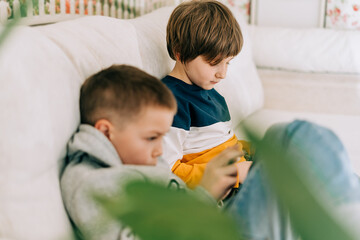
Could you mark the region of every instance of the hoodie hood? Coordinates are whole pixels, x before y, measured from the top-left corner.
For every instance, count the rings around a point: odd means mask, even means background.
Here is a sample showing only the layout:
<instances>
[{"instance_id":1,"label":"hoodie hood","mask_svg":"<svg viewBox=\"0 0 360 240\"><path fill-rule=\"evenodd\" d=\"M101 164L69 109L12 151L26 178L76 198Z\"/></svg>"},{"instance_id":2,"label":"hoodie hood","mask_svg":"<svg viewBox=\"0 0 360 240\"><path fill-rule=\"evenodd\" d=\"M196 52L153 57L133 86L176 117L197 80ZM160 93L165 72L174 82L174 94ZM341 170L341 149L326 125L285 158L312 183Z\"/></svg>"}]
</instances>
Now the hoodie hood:
<instances>
[{"instance_id":1,"label":"hoodie hood","mask_svg":"<svg viewBox=\"0 0 360 240\"><path fill-rule=\"evenodd\" d=\"M121 160L118 155L116 150L112 144L106 137L104 134L92 126L85 124L81 124L77 132L73 135L72 139L68 142L68 158L70 161L78 158L77 155L86 154L90 155L98 160L100 164L109 166L110 167L123 165Z\"/></svg>"}]
</instances>

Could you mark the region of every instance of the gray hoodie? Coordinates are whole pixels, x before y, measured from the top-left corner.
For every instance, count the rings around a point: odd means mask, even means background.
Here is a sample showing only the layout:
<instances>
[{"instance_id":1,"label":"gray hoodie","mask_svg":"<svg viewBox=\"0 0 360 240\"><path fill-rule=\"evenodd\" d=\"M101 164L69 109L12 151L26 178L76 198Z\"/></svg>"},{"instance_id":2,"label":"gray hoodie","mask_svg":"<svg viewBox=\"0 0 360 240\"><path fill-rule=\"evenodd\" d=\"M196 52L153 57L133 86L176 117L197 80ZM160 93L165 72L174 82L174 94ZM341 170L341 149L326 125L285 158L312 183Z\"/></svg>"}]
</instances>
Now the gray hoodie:
<instances>
[{"instance_id":1,"label":"gray hoodie","mask_svg":"<svg viewBox=\"0 0 360 240\"><path fill-rule=\"evenodd\" d=\"M186 189L184 182L172 173L167 165L160 158L157 166L123 165L116 151L111 142L99 131L90 125L82 124L69 142L68 149L67 164L61 177L61 186L64 204L70 218L73 223L80 233L88 239L94 239L99 240L104 239L108 240L119 239L123 240L128 239L135 239L129 230L106 218L102 211L101 207L96 204L91 195L95 192L107 196L113 196L120 191L125 183L132 180L140 180L149 181L169 186L170 181L175 181L179 184L172 184L180 188ZM206 201L214 202L215 206L215 201L203 188L197 188L195 193Z\"/></svg>"}]
</instances>

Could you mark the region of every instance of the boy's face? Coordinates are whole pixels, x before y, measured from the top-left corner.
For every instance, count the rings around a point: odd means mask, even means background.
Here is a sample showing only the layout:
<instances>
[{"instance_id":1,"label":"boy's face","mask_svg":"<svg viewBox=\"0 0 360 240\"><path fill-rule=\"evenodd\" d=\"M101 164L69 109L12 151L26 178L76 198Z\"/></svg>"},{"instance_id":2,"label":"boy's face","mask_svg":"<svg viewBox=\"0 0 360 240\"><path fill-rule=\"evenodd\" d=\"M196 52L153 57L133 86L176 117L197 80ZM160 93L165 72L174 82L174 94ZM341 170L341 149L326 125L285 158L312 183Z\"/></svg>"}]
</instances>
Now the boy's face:
<instances>
[{"instance_id":1,"label":"boy's face","mask_svg":"<svg viewBox=\"0 0 360 240\"><path fill-rule=\"evenodd\" d=\"M199 56L193 60L183 64L186 75L188 79L186 79L188 84L194 84L206 90L210 90L210 89L214 88L215 84L216 84L226 77L227 69L229 63L234 57L229 57L224 59L219 63L215 65L208 63L203 56Z\"/></svg>"},{"instance_id":2,"label":"boy's face","mask_svg":"<svg viewBox=\"0 0 360 240\"><path fill-rule=\"evenodd\" d=\"M127 122L125 127L119 129L115 126L113 126L113 130L110 132L108 137L116 149L119 156L124 164L145 165L156 165L157 159L162 153L162 138L168 131L172 123L174 115L174 111L168 109L163 107L147 106L136 118L136 120Z\"/></svg>"}]
</instances>

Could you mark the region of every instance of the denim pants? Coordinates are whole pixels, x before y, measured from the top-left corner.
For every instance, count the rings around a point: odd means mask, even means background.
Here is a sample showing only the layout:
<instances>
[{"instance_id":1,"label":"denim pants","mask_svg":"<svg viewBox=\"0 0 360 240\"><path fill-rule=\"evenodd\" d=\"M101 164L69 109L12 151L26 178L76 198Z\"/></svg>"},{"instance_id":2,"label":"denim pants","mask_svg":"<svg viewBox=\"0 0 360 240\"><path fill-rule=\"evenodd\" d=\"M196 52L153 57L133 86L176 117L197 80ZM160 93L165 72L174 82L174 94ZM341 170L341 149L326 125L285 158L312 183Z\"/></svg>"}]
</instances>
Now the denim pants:
<instances>
[{"instance_id":1,"label":"denim pants","mask_svg":"<svg viewBox=\"0 0 360 240\"><path fill-rule=\"evenodd\" d=\"M286 161L293 161L295 167L306 175L307 184L310 185L314 193L317 193L327 201L328 206L335 208L341 205L360 203L360 184L358 176L354 173L347 154L342 143L334 133L328 129L312 123L305 121L296 120L288 124L278 124L271 127L264 136L264 140L271 140L272 144L275 144L291 154L295 158L287 158ZM277 199L276 194L272 191L262 162L260 153L255 159L253 166L250 170L246 179L238 193L226 207L227 211L234 216L241 229L242 235L247 239L252 239L256 240L265 239L278 240L287 239L297 239L296 233L293 230L288 214L283 208Z\"/></svg>"}]
</instances>

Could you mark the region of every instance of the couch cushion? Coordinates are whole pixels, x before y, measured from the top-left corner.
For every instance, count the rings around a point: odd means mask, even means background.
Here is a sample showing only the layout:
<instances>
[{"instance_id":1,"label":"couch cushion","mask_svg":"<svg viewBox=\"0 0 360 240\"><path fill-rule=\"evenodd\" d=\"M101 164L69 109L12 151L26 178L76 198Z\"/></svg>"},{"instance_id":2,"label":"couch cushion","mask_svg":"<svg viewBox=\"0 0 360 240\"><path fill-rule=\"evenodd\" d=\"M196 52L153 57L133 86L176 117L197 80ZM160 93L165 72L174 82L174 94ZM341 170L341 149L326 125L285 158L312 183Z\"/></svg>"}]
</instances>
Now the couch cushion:
<instances>
[{"instance_id":1,"label":"couch cushion","mask_svg":"<svg viewBox=\"0 0 360 240\"><path fill-rule=\"evenodd\" d=\"M68 21L62 22L55 24L35 28L61 48L63 52L67 55L81 75L84 80L91 75L114 64L127 64L142 68L142 64L139 52L135 28L126 20L117 19L103 16L90 16Z\"/></svg>"},{"instance_id":2,"label":"couch cushion","mask_svg":"<svg viewBox=\"0 0 360 240\"><path fill-rule=\"evenodd\" d=\"M315 28L300 28L296 29L275 27L266 27L252 26L251 31L254 59L257 66L262 67L298 71L311 72L350 73L360 73L360 31L352 31Z\"/></svg>"},{"instance_id":3,"label":"couch cushion","mask_svg":"<svg viewBox=\"0 0 360 240\"><path fill-rule=\"evenodd\" d=\"M54 43L42 35L35 29L27 27L19 27L14 31L1 50L0 55L0 173L0 214L1 236L11 239L37 240L42 239L56 240L61 239L69 239L71 227L62 203L59 184L59 168L65 155L66 143L76 128L78 120L78 92L82 79L78 72L66 54Z\"/></svg>"},{"instance_id":4,"label":"couch cushion","mask_svg":"<svg viewBox=\"0 0 360 240\"><path fill-rule=\"evenodd\" d=\"M167 51L166 44L166 28L169 16L174 8L172 7L165 7L155 11L138 18L129 21L136 29L138 40L140 53L142 61L143 66L143 70L151 74L160 79L167 75L172 69L174 67L175 61L170 58Z\"/></svg>"}]
</instances>

